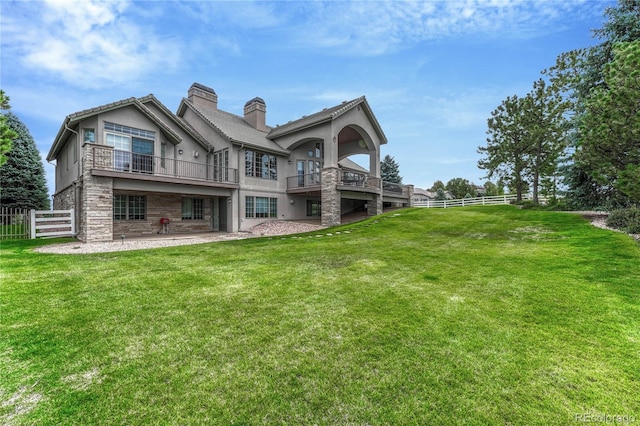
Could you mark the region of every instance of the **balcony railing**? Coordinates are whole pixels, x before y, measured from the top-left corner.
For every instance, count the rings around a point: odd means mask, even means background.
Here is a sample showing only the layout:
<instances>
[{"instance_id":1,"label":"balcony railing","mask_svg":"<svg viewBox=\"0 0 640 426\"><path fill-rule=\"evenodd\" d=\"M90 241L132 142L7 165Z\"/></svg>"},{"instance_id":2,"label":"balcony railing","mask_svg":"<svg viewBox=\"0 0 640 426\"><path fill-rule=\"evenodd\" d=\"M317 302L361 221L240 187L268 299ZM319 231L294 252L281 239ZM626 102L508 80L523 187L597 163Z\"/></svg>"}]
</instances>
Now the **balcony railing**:
<instances>
[{"instance_id":1,"label":"balcony railing","mask_svg":"<svg viewBox=\"0 0 640 426\"><path fill-rule=\"evenodd\" d=\"M318 190L321 186L321 177L320 173L313 173L309 174L302 174L295 176L287 177L287 190L296 189L302 189L306 188L309 189Z\"/></svg>"},{"instance_id":2,"label":"balcony railing","mask_svg":"<svg viewBox=\"0 0 640 426\"><path fill-rule=\"evenodd\" d=\"M148 175L187 179L191 179L203 181L238 184L238 173L237 169L216 166L143 154L135 153L95 145L88 151L93 169L120 172L141 175Z\"/></svg>"},{"instance_id":3,"label":"balcony railing","mask_svg":"<svg viewBox=\"0 0 640 426\"><path fill-rule=\"evenodd\" d=\"M385 181L383 181L383 191L386 192L390 192L402 194L403 190L403 186L399 184Z\"/></svg>"},{"instance_id":4,"label":"balcony railing","mask_svg":"<svg viewBox=\"0 0 640 426\"><path fill-rule=\"evenodd\" d=\"M338 185L345 186L350 186L362 188L376 189L380 190L380 178L367 174L352 172L344 171L340 170L339 179Z\"/></svg>"}]
</instances>

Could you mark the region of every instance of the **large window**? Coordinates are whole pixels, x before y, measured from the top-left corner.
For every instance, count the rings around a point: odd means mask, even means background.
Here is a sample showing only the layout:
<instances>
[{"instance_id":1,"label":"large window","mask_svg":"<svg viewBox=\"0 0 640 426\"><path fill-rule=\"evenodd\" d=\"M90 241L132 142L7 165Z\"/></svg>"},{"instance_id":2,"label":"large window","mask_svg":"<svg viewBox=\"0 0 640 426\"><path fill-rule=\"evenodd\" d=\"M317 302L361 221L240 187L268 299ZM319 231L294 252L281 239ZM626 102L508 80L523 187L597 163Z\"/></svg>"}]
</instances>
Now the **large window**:
<instances>
[{"instance_id":1,"label":"large window","mask_svg":"<svg viewBox=\"0 0 640 426\"><path fill-rule=\"evenodd\" d=\"M105 143L114 147L114 167L116 170L149 173L153 173L153 160L155 132L123 126L106 122L104 123L105 133Z\"/></svg>"},{"instance_id":2,"label":"large window","mask_svg":"<svg viewBox=\"0 0 640 426\"><path fill-rule=\"evenodd\" d=\"M201 198L182 198L182 220L202 220L204 217L204 200Z\"/></svg>"},{"instance_id":3,"label":"large window","mask_svg":"<svg viewBox=\"0 0 640 426\"><path fill-rule=\"evenodd\" d=\"M247 150L245 154L245 172L246 176L254 177L273 180L277 180L277 158L273 155L257 151Z\"/></svg>"},{"instance_id":4,"label":"large window","mask_svg":"<svg viewBox=\"0 0 640 426\"><path fill-rule=\"evenodd\" d=\"M317 200L307 200L307 216L321 216L321 202Z\"/></svg>"},{"instance_id":5,"label":"large window","mask_svg":"<svg viewBox=\"0 0 640 426\"><path fill-rule=\"evenodd\" d=\"M123 195L114 195L113 204L113 220L146 220L146 196L132 195Z\"/></svg>"},{"instance_id":6,"label":"large window","mask_svg":"<svg viewBox=\"0 0 640 426\"><path fill-rule=\"evenodd\" d=\"M223 149L213 153L213 180L220 182L225 182L229 180L229 149Z\"/></svg>"},{"instance_id":7,"label":"large window","mask_svg":"<svg viewBox=\"0 0 640 426\"><path fill-rule=\"evenodd\" d=\"M247 196L245 199L245 217L250 218L278 218L277 209L277 198L259 197Z\"/></svg>"}]
</instances>

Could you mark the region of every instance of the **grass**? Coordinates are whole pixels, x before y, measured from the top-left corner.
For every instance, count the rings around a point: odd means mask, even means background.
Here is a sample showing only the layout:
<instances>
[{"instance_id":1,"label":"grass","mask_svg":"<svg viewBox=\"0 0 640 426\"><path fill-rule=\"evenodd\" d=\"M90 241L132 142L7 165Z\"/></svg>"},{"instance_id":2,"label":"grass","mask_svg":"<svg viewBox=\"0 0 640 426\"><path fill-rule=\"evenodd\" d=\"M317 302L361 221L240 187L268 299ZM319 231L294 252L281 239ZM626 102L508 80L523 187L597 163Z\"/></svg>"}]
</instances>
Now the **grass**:
<instances>
[{"instance_id":1,"label":"grass","mask_svg":"<svg viewBox=\"0 0 640 426\"><path fill-rule=\"evenodd\" d=\"M626 235L598 229L573 214L522 210L506 206L441 210L409 209L299 238L266 238L141 251L85 255L50 255L31 252L35 246L51 243L43 240L0 243L0 423L13 424L573 424L579 414L631 416L640 421L640 246Z\"/></svg>"}]
</instances>

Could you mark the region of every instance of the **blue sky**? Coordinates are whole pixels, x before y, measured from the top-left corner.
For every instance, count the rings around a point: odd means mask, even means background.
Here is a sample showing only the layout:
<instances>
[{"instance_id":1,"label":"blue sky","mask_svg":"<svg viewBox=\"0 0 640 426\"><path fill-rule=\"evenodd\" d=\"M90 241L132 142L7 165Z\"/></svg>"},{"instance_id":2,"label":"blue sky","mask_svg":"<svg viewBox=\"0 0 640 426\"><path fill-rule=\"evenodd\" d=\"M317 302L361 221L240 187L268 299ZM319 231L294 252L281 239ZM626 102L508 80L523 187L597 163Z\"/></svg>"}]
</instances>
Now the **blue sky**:
<instances>
[{"instance_id":1,"label":"blue sky","mask_svg":"<svg viewBox=\"0 0 640 426\"><path fill-rule=\"evenodd\" d=\"M529 1L490 0L403 2L370 1L238 2L200 1L114 1L104 2L61 0L40 2L3 0L0 6L1 42L1 87L10 97L13 111L28 126L44 159L66 114L127 98L152 93L173 111L194 81L216 89L221 109L241 115L244 102L258 95L267 102L267 124L275 126L365 94L389 141L381 152L395 157L405 182L427 189L435 181L461 177L482 185L484 172L478 169L476 148L485 143L486 120L506 96L527 94L543 69L552 66L560 53L598 43L590 31L602 26L604 9L616 2L604 0L551 0ZM53 166L45 163L49 188L53 188Z\"/></svg>"}]
</instances>

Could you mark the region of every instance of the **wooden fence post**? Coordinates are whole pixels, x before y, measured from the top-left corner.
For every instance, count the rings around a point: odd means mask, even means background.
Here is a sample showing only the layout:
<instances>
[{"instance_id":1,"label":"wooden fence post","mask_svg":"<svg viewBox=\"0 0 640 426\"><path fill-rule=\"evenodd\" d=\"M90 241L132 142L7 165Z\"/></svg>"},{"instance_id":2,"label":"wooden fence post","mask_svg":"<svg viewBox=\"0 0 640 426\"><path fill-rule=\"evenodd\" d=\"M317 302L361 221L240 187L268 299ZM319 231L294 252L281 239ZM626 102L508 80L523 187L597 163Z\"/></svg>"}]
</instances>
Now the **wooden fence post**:
<instances>
[{"instance_id":1,"label":"wooden fence post","mask_svg":"<svg viewBox=\"0 0 640 426\"><path fill-rule=\"evenodd\" d=\"M36 210L31 208L30 213L30 239L35 239L36 237L36 226L35 222L36 214Z\"/></svg>"}]
</instances>

